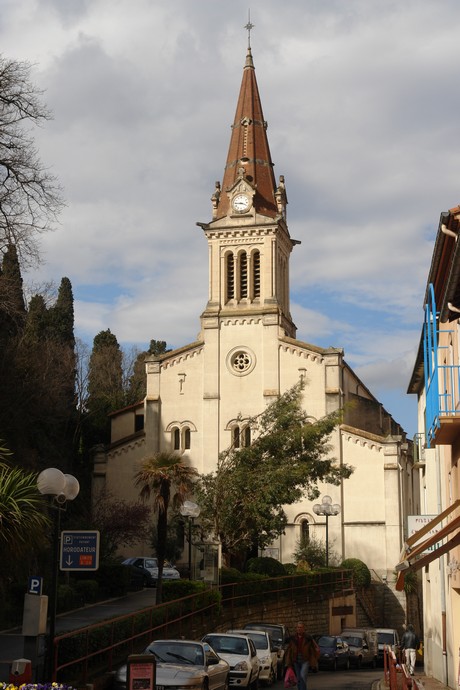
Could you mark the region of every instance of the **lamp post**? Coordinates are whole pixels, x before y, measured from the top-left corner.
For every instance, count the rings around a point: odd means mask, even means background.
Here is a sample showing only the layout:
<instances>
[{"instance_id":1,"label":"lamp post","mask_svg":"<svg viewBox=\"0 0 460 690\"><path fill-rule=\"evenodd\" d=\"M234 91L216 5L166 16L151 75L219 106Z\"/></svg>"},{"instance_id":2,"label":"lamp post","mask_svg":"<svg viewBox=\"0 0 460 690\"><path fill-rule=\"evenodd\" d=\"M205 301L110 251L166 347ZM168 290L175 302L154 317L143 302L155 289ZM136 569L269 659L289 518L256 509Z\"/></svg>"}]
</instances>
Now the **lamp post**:
<instances>
[{"instance_id":1,"label":"lamp post","mask_svg":"<svg viewBox=\"0 0 460 690\"><path fill-rule=\"evenodd\" d=\"M67 501L75 499L80 489L79 482L73 475L65 474L57 468L47 468L39 474L37 480L37 487L40 493L49 497L50 501L50 506L54 511L54 525L52 545L52 577L49 602L49 632L47 662L46 667L50 680L54 681L53 673L54 669L53 660L57 605L57 593L59 562L60 532L60 519L61 511L65 510Z\"/></svg>"},{"instance_id":2,"label":"lamp post","mask_svg":"<svg viewBox=\"0 0 460 690\"><path fill-rule=\"evenodd\" d=\"M313 507L313 511L316 515L325 516L326 520L326 566L328 566L329 557L328 542L328 520L330 516L335 516L339 514L341 510L341 506L338 504L332 504L332 498L326 494L322 499L322 504L315 504Z\"/></svg>"},{"instance_id":3,"label":"lamp post","mask_svg":"<svg viewBox=\"0 0 460 690\"><path fill-rule=\"evenodd\" d=\"M188 560L189 580L193 579L192 578L192 527L194 518L198 517L200 513L200 507L196 504L190 501L184 501L180 509L181 515L188 518Z\"/></svg>"}]
</instances>

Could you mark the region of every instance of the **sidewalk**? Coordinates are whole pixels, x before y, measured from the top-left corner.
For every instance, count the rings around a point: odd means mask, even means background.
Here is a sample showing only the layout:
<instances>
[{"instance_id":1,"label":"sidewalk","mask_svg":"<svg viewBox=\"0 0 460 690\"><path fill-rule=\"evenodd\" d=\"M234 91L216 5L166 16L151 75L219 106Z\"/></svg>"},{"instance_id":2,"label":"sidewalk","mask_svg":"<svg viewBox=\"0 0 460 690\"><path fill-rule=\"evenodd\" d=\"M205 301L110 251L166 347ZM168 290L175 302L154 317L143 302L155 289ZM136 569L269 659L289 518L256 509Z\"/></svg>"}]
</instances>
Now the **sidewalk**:
<instances>
[{"instance_id":1,"label":"sidewalk","mask_svg":"<svg viewBox=\"0 0 460 690\"><path fill-rule=\"evenodd\" d=\"M88 605L82 608L58 615L56 619L56 631L57 635L94 624L98 622L127 614L150 607L155 605L156 590L151 588L134 592L130 592L123 597ZM7 680L11 662L24 657L24 639L20 628L0 632L0 682ZM40 636L43 642L44 638Z\"/></svg>"},{"instance_id":2,"label":"sidewalk","mask_svg":"<svg viewBox=\"0 0 460 690\"><path fill-rule=\"evenodd\" d=\"M417 669L413 678L416 683L417 690L452 690L452 689L433 678L427 676L422 672L418 672ZM386 684L384 678L383 678L374 685L372 690L389 690L389 684Z\"/></svg>"}]
</instances>

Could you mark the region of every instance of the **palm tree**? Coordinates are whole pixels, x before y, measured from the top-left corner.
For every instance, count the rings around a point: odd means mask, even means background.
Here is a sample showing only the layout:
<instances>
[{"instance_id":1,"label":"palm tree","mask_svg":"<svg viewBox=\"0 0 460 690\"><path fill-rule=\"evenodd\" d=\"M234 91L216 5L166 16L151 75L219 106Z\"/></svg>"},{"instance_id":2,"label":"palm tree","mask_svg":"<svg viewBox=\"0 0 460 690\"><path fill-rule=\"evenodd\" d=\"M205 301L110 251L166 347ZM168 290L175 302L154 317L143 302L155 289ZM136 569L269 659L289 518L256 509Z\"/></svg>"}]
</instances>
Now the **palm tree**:
<instances>
[{"instance_id":1,"label":"palm tree","mask_svg":"<svg viewBox=\"0 0 460 690\"><path fill-rule=\"evenodd\" d=\"M184 465L181 461L181 457L175 453L161 452L142 461L141 469L135 474L135 485L141 487L140 495L145 501L153 497L155 510L158 509L157 534L158 579L156 597L156 603L162 603L162 576L165 557L168 519L167 515L170 504L176 509L180 507L184 501L193 491L194 481L198 474L195 468Z\"/></svg>"},{"instance_id":2,"label":"palm tree","mask_svg":"<svg viewBox=\"0 0 460 690\"><path fill-rule=\"evenodd\" d=\"M11 454L6 448L0 448L0 558L1 562L10 564L7 570L10 579L24 570L24 563L35 550L40 541L45 538L46 530L49 526L49 520L43 509L43 499L37 490L37 477L35 473L25 472L20 468L11 466L7 461L7 456ZM17 572L12 571L17 567Z\"/></svg>"}]
</instances>

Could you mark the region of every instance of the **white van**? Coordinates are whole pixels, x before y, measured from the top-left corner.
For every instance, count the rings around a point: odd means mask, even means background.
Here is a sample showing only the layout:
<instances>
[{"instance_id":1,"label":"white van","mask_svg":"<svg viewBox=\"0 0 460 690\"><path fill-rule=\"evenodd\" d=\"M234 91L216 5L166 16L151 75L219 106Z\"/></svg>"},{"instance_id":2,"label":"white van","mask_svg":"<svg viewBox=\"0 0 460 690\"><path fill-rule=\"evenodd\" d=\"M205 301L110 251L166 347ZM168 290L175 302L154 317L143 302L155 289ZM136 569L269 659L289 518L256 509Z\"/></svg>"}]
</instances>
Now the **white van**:
<instances>
[{"instance_id":1,"label":"white van","mask_svg":"<svg viewBox=\"0 0 460 690\"><path fill-rule=\"evenodd\" d=\"M375 668L377 663L378 655L378 638L376 629L370 628L347 628L342 631L341 636L344 641L348 644L350 653L350 664L360 669L363 665L369 665Z\"/></svg>"},{"instance_id":2,"label":"white van","mask_svg":"<svg viewBox=\"0 0 460 690\"><path fill-rule=\"evenodd\" d=\"M384 649L385 645L389 648L397 655L400 646L399 637L398 633L396 629L382 628L377 628L378 646L378 658L381 663L383 663Z\"/></svg>"}]
</instances>

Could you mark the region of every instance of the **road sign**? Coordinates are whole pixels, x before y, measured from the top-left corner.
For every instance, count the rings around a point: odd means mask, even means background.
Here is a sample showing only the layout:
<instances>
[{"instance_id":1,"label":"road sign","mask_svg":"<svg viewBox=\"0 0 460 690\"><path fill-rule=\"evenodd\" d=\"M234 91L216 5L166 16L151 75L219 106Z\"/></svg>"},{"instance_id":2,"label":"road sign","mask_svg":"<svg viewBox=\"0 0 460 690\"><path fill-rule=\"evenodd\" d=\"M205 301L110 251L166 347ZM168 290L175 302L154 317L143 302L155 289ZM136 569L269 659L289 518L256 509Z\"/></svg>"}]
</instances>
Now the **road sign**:
<instances>
[{"instance_id":1,"label":"road sign","mask_svg":"<svg viewBox=\"0 0 460 690\"><path fill-rule=\"evenodd\" d=\"M30 594L41 595L43 586L43 578L40 576L32 576L28 578L28 582L27 593Z\"/></svg>"},{"instance_id":2,"label":"road sign","mask_svg":"<svg viewBox=\"0 0 460 690\"><path fill-rule=\"evenodd\" d=\"M89 531L82 530L78 531L61 531L61 537L60 560L60 570L65 571L81 570L90 571L97 570L99 563L99 531Z\"/></svg>"}]
</instances>

